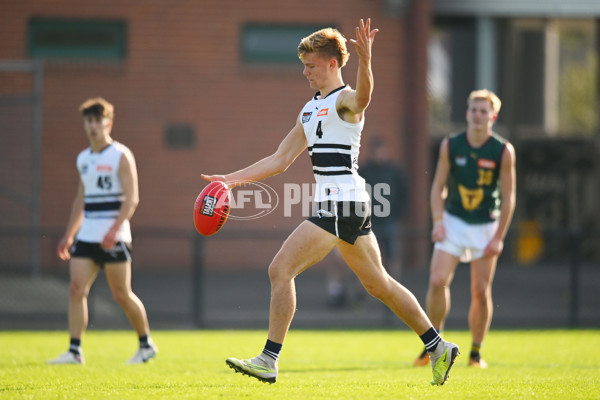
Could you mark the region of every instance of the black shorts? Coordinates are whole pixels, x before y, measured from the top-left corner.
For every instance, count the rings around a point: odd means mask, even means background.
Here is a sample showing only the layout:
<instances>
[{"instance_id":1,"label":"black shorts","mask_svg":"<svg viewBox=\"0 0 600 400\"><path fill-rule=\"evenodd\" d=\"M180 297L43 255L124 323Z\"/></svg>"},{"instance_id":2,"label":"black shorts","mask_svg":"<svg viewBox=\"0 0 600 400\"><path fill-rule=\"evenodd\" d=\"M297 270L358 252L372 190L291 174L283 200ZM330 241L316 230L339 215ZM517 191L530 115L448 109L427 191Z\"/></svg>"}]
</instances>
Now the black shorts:
<instances>
[{"instance_id":1,"label":"black shorts","mask_svg":"<svg viewBox=\"0 0 600 400\"><path fill-rule=\"evenodd\" d=\"M370 203L366 202L340 202L329 201L317 203L317 214L308 218L308 220L330 233L353 245L359 236L368 235L371 231L371 210Z\"/></svg>"},{"instance_id":2,"label":"black shorts","mask_svg":"<svg viewBox=\"0 0 600 400\"><path fill-rule=\"evenodd\" d=\"M106 250L101 247L100 243L91 243L77 240L71 248L70 251L72 257L77 258L84 258L91 259L101 267L104 267L104 264L109 263L131 262L131 243L117 242L115 246L110 250Z\"/></svg>"}]
</instances>

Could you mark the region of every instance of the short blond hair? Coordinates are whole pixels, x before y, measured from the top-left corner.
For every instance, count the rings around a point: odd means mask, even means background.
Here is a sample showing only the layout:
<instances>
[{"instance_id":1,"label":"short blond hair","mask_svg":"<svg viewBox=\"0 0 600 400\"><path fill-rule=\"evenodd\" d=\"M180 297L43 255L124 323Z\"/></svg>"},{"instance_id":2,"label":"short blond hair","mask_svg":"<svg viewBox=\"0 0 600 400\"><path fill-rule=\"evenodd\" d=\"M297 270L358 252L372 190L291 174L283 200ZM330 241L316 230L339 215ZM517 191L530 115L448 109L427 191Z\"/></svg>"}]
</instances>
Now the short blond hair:
<instances>
[{"instance_id":1,"label":"short blond hair","mask_svg":"<svg viewBox=\"0 0 600 400\"><path fill-rule=\"evenodd\" d=\"M91 98L85 101L80 105L79 109L84 117L87 116L93 116L99 118L107 118L113 121L114 117L114 106L103 98L101 97L97 97L95 98Z\"/></svg>"},{"instance_id":2,"label":"short blond hair","mask_svg":"<svg viewBox=\"0 0 600 400\"><path fill-rule=\"evenodd\" d=\"M477 100L484 100L489 101L491 105L495 115L499 115L498 114L501 108L502 103L498 96L493 92L489 90L485 89L478 89L480 90L475 90L471 92L467 100L467 105L470 105L472 101Z\"/></svg>"},{"instance_id":3,"label":"short blond hair","mask_svg":"<svg viewBox=\"0 0 600 400\"><path fill-rule=\"evenodd\" d=\"M336 28L326 28L315 32L308 36L302 39L298 47L298 55L301 60L306 53L317 53L322 56L336 59L340 68L344 67L350 56L346 46L346 39Z\"/></svg>"}]
</instances>

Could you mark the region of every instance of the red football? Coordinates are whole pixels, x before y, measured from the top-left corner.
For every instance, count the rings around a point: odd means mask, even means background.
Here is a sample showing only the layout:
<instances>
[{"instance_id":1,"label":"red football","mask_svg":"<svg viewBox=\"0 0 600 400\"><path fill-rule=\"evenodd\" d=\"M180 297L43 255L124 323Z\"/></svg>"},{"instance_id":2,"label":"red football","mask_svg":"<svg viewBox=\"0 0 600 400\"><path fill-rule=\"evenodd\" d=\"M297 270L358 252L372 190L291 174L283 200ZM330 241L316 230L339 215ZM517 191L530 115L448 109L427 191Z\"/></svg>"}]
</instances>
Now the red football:
<instances>
[{"instance_id":1,"label":"red football","mask_svg":"<svg viewBox=\"0 0 600 400\"><path fill-rule=\"evenodd\" d=\"M201 192L196 199L194 207L194 224L197 231L201 234L207 236L212 235L218 231L223 226L227 219L229 214L229 189L224 182L215 181L208 184Z\"/></svg>"}]
</instances>

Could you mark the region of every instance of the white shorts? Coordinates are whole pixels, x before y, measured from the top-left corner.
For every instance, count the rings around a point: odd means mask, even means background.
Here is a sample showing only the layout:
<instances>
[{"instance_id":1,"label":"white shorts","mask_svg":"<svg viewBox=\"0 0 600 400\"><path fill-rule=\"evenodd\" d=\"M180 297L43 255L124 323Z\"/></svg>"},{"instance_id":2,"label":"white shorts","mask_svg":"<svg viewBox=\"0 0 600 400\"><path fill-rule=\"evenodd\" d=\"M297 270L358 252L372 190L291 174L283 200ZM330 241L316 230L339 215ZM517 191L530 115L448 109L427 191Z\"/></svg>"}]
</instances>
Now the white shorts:
<instances>
[{"instance_id":1,"label":"white shorts","mask_svg":"<svg viewBox=\"0 0 600 400\"><path fill-rule=\"evenodd\" d=\"M498 221L480 224L468 224L463 220L444 211L443 220L446 232L446 238L443 242L435 242L434 249L443 251L459 258L461 262L469 262L483 257L483 253L485 248L491 240L496 232L498 227Z\"/></svg>"}]
</instances>

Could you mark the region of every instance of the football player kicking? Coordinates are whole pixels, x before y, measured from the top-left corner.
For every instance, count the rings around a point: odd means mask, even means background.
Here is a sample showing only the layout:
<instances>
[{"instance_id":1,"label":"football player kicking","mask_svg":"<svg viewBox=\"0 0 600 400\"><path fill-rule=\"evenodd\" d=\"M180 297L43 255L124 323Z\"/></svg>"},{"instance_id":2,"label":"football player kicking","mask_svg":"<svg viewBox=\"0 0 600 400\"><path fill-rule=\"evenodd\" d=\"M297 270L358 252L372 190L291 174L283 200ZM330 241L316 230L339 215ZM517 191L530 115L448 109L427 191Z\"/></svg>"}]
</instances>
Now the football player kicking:
<instances>
[{"instance_id":1,"label":"football player kicking","mask_svg":"<svg viewBox=\"0 0 600 400\"><path fill-rule=\"evenodd\" d=\"M432 361L433 376L432 385L443 385L459 352L458 346L442 339L412 293L391 277L383 267L377 241L371 229L370 216L370 200L364 180L357 172L361 132L364 124L364 112L370 102L373 88L373 77L371 67L371 46L378 30L370 28L371 23L369 18L355 29L356 39L350 39L359 57L356 89L352 89L343 82L341 70L349 56L346 46L346 40L337 29L328 28L320 30L303 39L298 48L298 55L304 66L303 73L313 90L318 91L299 113L294 126L281 143L275 153L244 169L225 175L202 175L209 181L221 180L231 186L245 182L258 181L285 171L304 150L308 149L317 186L314 200L318 205L318 213L299 225L283 244L269 266L271 294L268 338L263 351L257 357L249 359L228 358L225 362L234 370L266 382L275 383L278 373L278 358L296 308L295 277L320 260L337 246L343 258L370 294L379 299L420 336Z\"/></svg>"}]
</instances>

